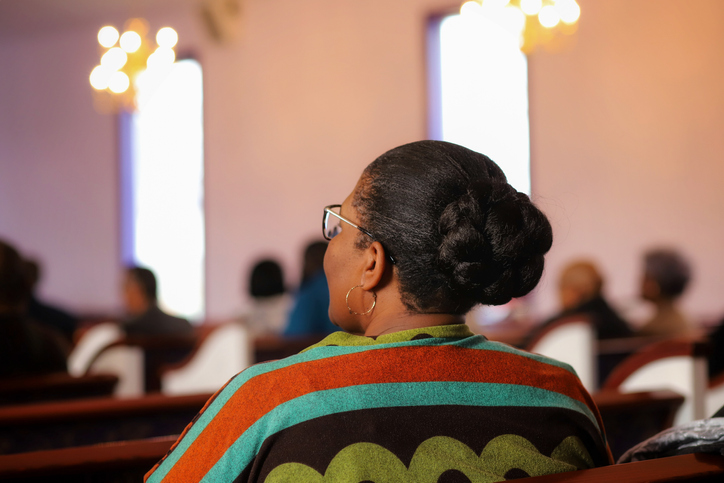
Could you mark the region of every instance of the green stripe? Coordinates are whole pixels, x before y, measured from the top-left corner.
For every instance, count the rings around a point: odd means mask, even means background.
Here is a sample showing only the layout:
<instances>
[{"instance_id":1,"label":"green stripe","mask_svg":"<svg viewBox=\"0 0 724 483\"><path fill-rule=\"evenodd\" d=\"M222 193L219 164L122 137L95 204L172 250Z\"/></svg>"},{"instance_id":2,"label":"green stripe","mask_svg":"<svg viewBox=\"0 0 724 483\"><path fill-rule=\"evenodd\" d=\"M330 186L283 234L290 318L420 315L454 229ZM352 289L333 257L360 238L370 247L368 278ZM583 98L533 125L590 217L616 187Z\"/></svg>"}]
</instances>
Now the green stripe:
<instances>
[{"instance_id":1,"label":"green stripe","mask_svg":"<svg viewBox=\"0 0 724 483\"><path fill-rule=\"evenodd\" d=\"M397 347L420 347L457 346L463 348L475 350L489 350L513 354L564 369L575 374L572 368L564 363L538 355L528 353L497 342L492 342L479 335L475 335L464 339L432 338L367 346L334 346L320 347L292 356L277 361L258 364L246 369L231 379L224 389L200 416L174 450L163 462L148 481L152 483L161 481L200 434L241 386L254 377L297 364L344 356L372 350L381 350ZM341 364L345 362L335 362L330 363Z\"/></svg>"},{"instance_id":2,"label":"green stripe","mask_svg":"<svg viewBox=\"0 0 724 483\"><path fill-rule=\"evenodd\" d=\"M507 384L452 382L425 382L421 383L389 383L347 387L316 392L308 394L282 404L262 417L242 435L236 441L205 476L202 482L232 482L254 458L268 437L291 426L323 416L357 410L388 407L454 405L484 407L545 407L567 409L583 414L600 433L596 418L585 404L556 392L533 387Z\"/></svg>"},{"instance_id":3,"label":"green stripe","mask_svg":"<svg viewBox=\"0 0 724 483\"><path fill-rule=\"evenodd\" d=\"M431 327L398 332L380 336L376 339L351 334L344 332L335 332L316 344L305 349L300 353L306 353L316 348L327 347L331 349L354 348L359 349L346 352L337 352L326 357L358 352L363 350L405 345L455 345L466 348L484 350L492 350L517 355L565 369L575 374L571 366L565 363L536 354L530 353L499 342L490 341L481 335L474 335L465 324L455 324L455 325ZM410 338L422 333L432 335L433 338L411 341Z\"/></svg>"},{"instance_id":4,"label":"green stripe","mask_svg":"<svg viewBox=\"0 0 724 483\"><path fill-rule=\"evenodd\" d=\"M443 338L460 339L469 337L474 335L470 330L468 326L464 324L452 324L450 325L436 326L412 329L385 334L379 336L375 338L356 335L345 332L336 332L329 335L320 342L305 349L302 352L310 350L314 348L332 345L343 346L367 346L409 341L419 335L426 335L432 338Z\"/></svg>"}]
</instances>

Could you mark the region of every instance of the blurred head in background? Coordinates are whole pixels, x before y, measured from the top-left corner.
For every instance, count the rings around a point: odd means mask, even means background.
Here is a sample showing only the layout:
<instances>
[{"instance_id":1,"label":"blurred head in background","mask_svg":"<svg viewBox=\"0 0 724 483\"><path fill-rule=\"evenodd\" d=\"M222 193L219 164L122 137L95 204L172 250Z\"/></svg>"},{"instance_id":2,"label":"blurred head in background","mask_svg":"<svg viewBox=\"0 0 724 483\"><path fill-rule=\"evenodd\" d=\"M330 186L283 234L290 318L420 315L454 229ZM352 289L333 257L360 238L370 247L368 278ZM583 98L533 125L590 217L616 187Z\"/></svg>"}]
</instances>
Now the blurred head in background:
<instances>
[{"instance_id":1,"label":"blurred head in background","mask_svg":"<svg viewBox=\"0 0 724 483\"><path fill-rule=\"evenodd\" d=\"M644 254L644 271L641 289L642 298L651 302L666 301L673 301L683 294L691 278L691 268L687 260L678 252L672 249L653 249Z\"/></svg>"},{"instance_id":2,"label":"blurred head in background","mask_svg":"<svg viewBox=\"0 0 724 483\"><path fill-rule=\"evenodd\" d=\"M302 272L302 278L301 282L302 284L318 273L323 270L324 258L328 244L326 241L316 241L309 244L305 249Z\"/></svg>"},{"instance_id":3,"label":"blurred head in background","mask_svg":"<svg viewBox=\"0 0 724 483\"><path fill-rule=\"evenodd\" d=\"M249 286L250 295L255 298L269 297L283 294L285 291L283 271L279 263L271 259L264 259L255 264L250 275Z\"/></svg>"},{"instance_id":4,"label":"blurred head in background","mask_svg":"<svg viewBox=\"0 0 724 483\"><path fill-rule=\"evenodd\" d=\"M601 295L603 284L603 280L601 275L595 264L589 260L578 260L567 265L561 273L559 281L559 294L561 306L565 310L574 308L592 299Z\"/></svg>"},{"instance_id":5,"label":"blurred head in background","mask_svg":"<svg viewBox=\"0 0 724 483\"><path fill-rule=\"evenodd\" d=\"M127 267L123 287L123 293L125 308L128 314L133 315L139 315L144 313L150 308L156 305L157 301L157 285L156 278L152 271L146 268L134 266L135 267Z\"/></svg>"}]
</instances>

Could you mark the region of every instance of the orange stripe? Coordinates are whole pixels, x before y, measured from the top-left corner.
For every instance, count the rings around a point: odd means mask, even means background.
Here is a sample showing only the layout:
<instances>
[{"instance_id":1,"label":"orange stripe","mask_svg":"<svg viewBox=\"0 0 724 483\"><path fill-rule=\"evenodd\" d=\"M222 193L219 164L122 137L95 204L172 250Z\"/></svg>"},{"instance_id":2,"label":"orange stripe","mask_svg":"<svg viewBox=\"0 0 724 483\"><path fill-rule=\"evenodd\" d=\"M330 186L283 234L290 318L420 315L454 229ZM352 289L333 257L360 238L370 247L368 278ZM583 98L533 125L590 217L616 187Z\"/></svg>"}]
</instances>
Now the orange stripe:
<instances>
[{"instance_id":1,"label":"orange stripe","mask_svg":"<svg viewBox=\"0 0 724 483\"><path fill-rule=\"evenodd\" d=\"M191 421L185 428L177 440L173 444L161 460L154 465L144 476L144 483L145 483L153 473L166 459L176 448L195 422ZM229 380L208 399L197 415L198 417L205 412L210 405L223 390L224 390L231 380ZM195 417L194 420L199 419Z\"/></svg>"},{"instance_id":2,"label":"orange stripe","mask_svg":"<svg viewBox=\"0 0 724 483\"><path fill-rule=\"evenodd\" d=\"M586 404L599 419L599 427L603 427L593 402L576 378L567 370L518 355L503 352L461 348L456 346L424 346L371 350L296 364L254 377L248 381L235 393L179 459L175 466L168 473L166 481L200 481L231 446L252 424L279 405L296 398L316 391L368 384L442 381L494 383L528 385L560 393Z\"/></svg>"}]
</instances>

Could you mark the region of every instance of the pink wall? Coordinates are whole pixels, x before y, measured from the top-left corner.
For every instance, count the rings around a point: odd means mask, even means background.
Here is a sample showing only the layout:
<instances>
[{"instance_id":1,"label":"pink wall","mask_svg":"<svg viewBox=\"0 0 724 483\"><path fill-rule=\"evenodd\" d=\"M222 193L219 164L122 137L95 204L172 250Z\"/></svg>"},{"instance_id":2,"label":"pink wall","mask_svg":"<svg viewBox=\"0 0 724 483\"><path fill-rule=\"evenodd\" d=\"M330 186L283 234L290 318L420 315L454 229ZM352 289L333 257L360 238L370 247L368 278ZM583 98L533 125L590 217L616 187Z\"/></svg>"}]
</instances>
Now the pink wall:
<instances>
[{"instance_id":1,"label":"pink wall","mask_svg":"<svg viewBox=\"0 0 724 483\"><path fill-rule=\"evenodd\" d=\"M113 118L97 115L93 108L87 79L97 55L93 44L94 28L55 35L12 40L4 39L0 43L0 174L0 237L13 241L27 254L45 262L45 271L40 290L50 299L74 308L105 310L115 305L118 282L117 175Z\"/></svg>"},{"instance_id":2,"label":"pink wall","mask_svg":"<svg viewBox=\"0 0 724 483\"><path fill-rule=\"evenodd\" d=\"M421 9L412 2L389 2L381 0L358 3L317 0L306 2L247 2L241 40L236 47L205 51L207 89L208 263L208 301L210 315L225 314L239 304L239 279L256 257L263 254L279 255L286 263L291 284L296 282L302 248L307 241L321 237L322 206L342 201L352 189L362 169L378 155L393 146L425 137L424 23Z\"/></svg>"},{"instance_id":3,"label":"pink wall","mask_svg":"<svg viewBox=\"0 0 724 483\"><path fill-rule=\"evenodd\" d=\"M296 280L302 244L320 235L321 207L345 198L365 165L388 148L426 137L425 16L457 2L448 0L294 1L245 1L240 37L229 45L212 43L192 9L176 9L170 14L149 14L151 24L170 23L180 31L180 50L194 50L204 67L206 112L207 300L209 317L229 316L243 305L240 279L257 256L277 255L286 263L290 284ZM659 241L680 245L693 259L697 277L686 306L700 313L724 312L718 287L724 286L721 252L724 230L716 219L724 206L718 185L724 170L715 157L722 147L722 68L719 63L724 5L717 0L697 0L695 10L682 0L660 0L652 10L649 0L581 0L583 15L576 48L556 55L537 54L530 59L534 193L554 223L556 236L547 275L536 302L538 312L552 310L555 273L570 256L593 255L606 267L611 295L622 302L635 296L639 251ZM0 236L10 237L48 261L47 295L76 307L111 307L117 303L117 193L113 121L92 111L87 75L98 58L93 45L97 24L52 37L26 37L0 43L0 78ZM62 277L74 269L81 277ZM51 76L48 62L58 64Z\"/></svg>"},{"instance_id":4,"label":"pink wall","mask_svg":"<svg viewBox=\"0 0 724 483\"><path fill-rule=\"evenodd\" d=\"M694 281L684 303L693 314L714 315L724 312L724 223L724 192L720 186L724 177L724 136L724 66L720 60L723 40L724 3L714 0L683 1L669 0L654 2L625 0L583 1L581 22L576 47L567 52L536 55L530 59L533 186L539 202L553 220L556 240L548 259L547 275L539 291L542 310L552 307L556 273L573 256L590 256L599 261L608 275L608 290L612 298L626 304L637 295L641 251L660 243L680 248L694 264Z\"/></svg>"}]
</instances>

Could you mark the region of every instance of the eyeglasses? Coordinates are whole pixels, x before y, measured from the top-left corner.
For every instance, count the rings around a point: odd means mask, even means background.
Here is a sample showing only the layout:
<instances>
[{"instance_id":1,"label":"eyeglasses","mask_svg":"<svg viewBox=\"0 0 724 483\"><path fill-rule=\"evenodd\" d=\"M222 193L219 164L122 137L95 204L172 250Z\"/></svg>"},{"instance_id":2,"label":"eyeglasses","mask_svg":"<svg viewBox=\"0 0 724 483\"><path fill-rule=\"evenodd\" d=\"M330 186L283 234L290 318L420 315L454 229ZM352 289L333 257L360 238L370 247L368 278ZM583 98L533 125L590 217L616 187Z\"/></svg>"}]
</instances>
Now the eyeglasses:
<instances>
[{"instance_id":1,"label":"eyeglasses","mask_svg":"<svg viewBox=\"0 0 724 483\"><path fill-rule=\"evenodd\" d=\"M339 212L341 208L341 205L329 205L324 208L323 225L323 235L325 239L330 240L340 233L342 229L341 224L342 221L357 229L369 237L374 240L379 241L373 234L342 216ZM396 260L384 249L389 260L394 264Z\"/></svg>"}]
</instances>

